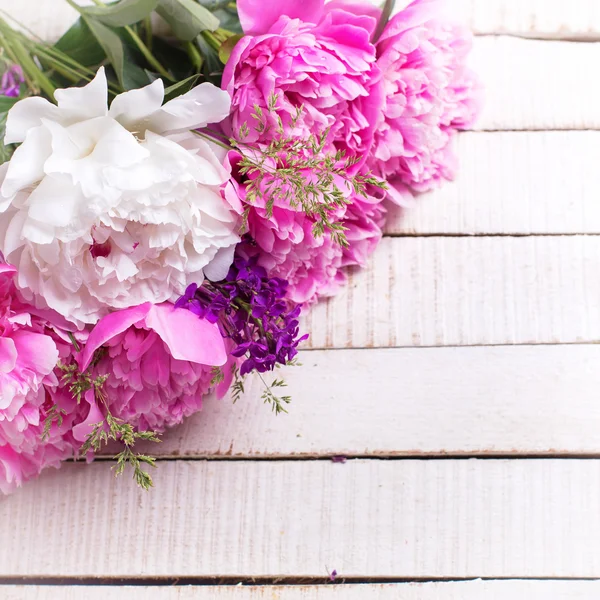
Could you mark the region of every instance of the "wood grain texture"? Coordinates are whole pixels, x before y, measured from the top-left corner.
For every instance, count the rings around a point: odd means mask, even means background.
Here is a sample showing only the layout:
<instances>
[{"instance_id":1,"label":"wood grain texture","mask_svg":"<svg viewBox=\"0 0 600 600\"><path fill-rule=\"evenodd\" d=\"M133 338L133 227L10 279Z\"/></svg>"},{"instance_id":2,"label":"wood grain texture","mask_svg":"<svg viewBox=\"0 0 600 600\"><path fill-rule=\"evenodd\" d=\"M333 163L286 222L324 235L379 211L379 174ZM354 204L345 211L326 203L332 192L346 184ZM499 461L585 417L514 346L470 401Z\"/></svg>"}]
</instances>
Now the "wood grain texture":
<instances>
[{"instance_id":1,"label":"wood grain texture","mask_svg":"<svg viewBox=\"0 0 600 600\"><path fill-rule=\"evenodd\" d=\"M312 334L307 344L314 348L425 346L590 342L600 340L600 236L535 237L478 237L384 238L367 268L351 274L349 283L336 297L313 306L305 318L306 329Z\"/></svg>"},{"instance_id":2,"label":"wood grain texture","mask_svg":"<svg viewBox=\"0 0 600 600\"><path fill-rule=\"evenodd\" d=\"M600 4L595 0L573 0L568 2L564 0L451 0L452 9L469 24L474 32L481 34L494 34L503 33L528 37L598 40L600 32Z\"/></svg>"},{"instance_id":3,"label":"wood grain texture","mask_svg":"<svg viewBox=\"0 0 600 600\"><path fill-rule=\"evenodd\" d=\"M261 385L255 378L248 387L246 395L234 405L230 399L206 401L202 412L187 420L182 426L166 433L162 444L149 447L147 452L164 457L194 457L267 458L331 456L484 455L600 455L600 403L597 398L600 387L600 345L544 346L318 351L301 353L302 368L289 368L283 372L293 399L288 415L277 417L260 401Z\"/></svg>"},{"instance_id":4,"label":"wood grain texture","mask_svg":"<svg viewBox=\"0 0 600 600\"><path fill-rule=\"evenodd\" d=\"M266 586L242 586L198 587L190 586L169 588L159 587L95 587L89 586L67 587L11 586L0 587L0 596L5 600L110 600L597 600L600 595L600 581L527 581L519 580L497 581L478 581L463 582L425 583L411 583L375 585Z\"/></svg>"},{"instance_id":5,"label":"wood grain texture","mask_svg":"<svg viewBox=\"0 0 600 600\"><path fill-rule=\"evenodd\" d=\"M391 207L386 228L387 234L521 234L600 233L600 136L600 131L554 131L550 132L467 132L457 136L455 144L459 165L457 180L422 196L407 210Z\"/></svg>"},{"instance_id":6,"label":"wood grain texture","mask_svg":"<svg viewBox=\"0 0 600 600\"><path fill-rule=\"evenodd\" d=\"M11 497L0 500L0 576L116 576L269 576L324 577L335 568L341 577L447 578L600 577L600 460L547 460L358 460L336 465L328 461L162 462L156 475L156 488L149 493L139 491L127 477L116 480L106 464L69 464L57 472L49 472Z\"/></svg>"},{"instance_id":7,"label":"wood grain texture","mask_svg":"<svg viewBox=\"0 0 600 600\"><path fill-rule=\"evenodd\" d=\"M600 113L597 109L600 102L600 79L588 76L600 60L600 43L578 43L574 42L529 40L505 36L476 38L471 59L472 66L480 76L485 88L485 104L482 116L474 128L488 130L506 130L597 129L600 125Z\"/></svg>"}]
</instances>

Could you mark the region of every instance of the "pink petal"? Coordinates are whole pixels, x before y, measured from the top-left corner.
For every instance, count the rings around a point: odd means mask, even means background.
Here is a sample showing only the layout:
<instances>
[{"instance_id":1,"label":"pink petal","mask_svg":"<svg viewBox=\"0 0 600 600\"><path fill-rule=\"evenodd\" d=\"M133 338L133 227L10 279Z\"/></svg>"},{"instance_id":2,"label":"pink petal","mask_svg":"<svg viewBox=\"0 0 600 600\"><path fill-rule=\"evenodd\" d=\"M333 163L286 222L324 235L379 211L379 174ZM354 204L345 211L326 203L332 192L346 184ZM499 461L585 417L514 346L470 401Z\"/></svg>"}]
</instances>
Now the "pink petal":
<instances>
[{"instance_id":1,"label":"pink petal","mask_svg":"<svg viewBox=\"0 0 600 600\"><path fill-rule=\"evenodd\" d=\"M293 18L297 18L306 22L317 23L322 16L324 5L324 0L274 0L270 1L260 0L238 0L237 5L240 20L244 33L251 35L259 35L268 32L271 27L283 15Z\"/></svg>"},{"instance_id":2,"label":"pink petal","mask_svg":"<svg viewBox=\"0 0 600 600\"><path fill-rule=\"evenodd\" d=\"M19 364L23 367L31 370L42 375L47 375L51 373L56 366L59 358L59 353L55 343L51 337L40 333L36 333L24 330L14 332L12 338L18 353Z\"/></svg>"},{"instance_id":3,"label":"pink petal","mask_svg":"<svg viewBox=\"0 0 600 600\"><path fill-rule=\"evenodd\" d=\"M93 329L88 339L84 349L78 361L81 370L85 371L88 367L97 349L114 337L123 332L133 325L143 320L148 314L153 306L149 302L135 307L122 310L112 313L101 319Z\"/></svg>"},{"instance_id":4,"label":"pink petal","mask_svg":"<svg viewBox=\"0 0 600 600\"><path fill-rule=\"evenodd\" d=\"M205 365L218 366L224 365L227 359L224 341L217 326L199 318L188 310L182 309L174 309L171 304L153 305L146 319L146 325L157 333L168 347L173 358Z\"/></svg>"},{"instance_id":5,"label":"pink petal","mask_svg":"<svg viewBox=\"0 0 600 600\"><path fill-rule=\"evenodd\" d=\"M8 338L0 338L0 373L10 373L15 368L18 356L18 352L12 339Z\"/></svg>"},{"instance_id":6,"label":"pink petal","mask_svg":"<svg viewBox=\"0 0 600 600\"><path fill-rule=\"evenodd\" d=\"M72 432L75 439L80 442L85 442L87 438L92 432L96 425L103 422L105 418L103 414L98 407L95 399L93 390L88 390L85 395L85 399L90 405L90 411L85 421L73 427Z\"/></svg>"}]
</instances>

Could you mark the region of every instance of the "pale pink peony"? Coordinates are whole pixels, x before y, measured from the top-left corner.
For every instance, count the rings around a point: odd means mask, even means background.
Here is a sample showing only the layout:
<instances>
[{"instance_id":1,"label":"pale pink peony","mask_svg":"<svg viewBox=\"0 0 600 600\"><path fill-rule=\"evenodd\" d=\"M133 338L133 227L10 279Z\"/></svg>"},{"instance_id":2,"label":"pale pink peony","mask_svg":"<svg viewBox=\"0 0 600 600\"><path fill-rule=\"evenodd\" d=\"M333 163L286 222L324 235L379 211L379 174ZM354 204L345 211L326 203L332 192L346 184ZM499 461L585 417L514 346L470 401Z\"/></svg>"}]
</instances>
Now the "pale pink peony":
<instances>
[{"instance_id":1,"label":"pale pink peony","mask_svg":"<svg viewBox=\"0 0 600 600\"><path fill-rule=\"evenodd\" d=\"M155 305L147 304L115 312L101 319L92 331L78 361L81 371L87 370L99 351L101 358L92 369L92 376L108 375L105 391L111 413L139 430L162 430L180 423L185 418L201 409L203 396L211 390L212 367L224 365L227 359L224 341L217 326L201 319L189 311L175 308L169 304ZM76 440L83 443L95 424L104 420L104 410L92 393L88 392L85 398L85 409L88 413L81 423L74 427L73 434Z\"/></svg>"},{"instance_id":2,"label":"pale pink peony","mask_svg":"<svg viewBox=\"0 0 600 600\"><path fill-rule=\"evenodd\" d=\"M406 185L419 192L427 190L444 180L454 178L457 162L451 147L451 141L456 130L471 127L481 107L481 90L476 76L465 64L471 45L471 33L443 17L445 4L442 0L416 0L391 19L377 43L377 64L383 75L385 99L385 107L375 134L375 146L367 165L378 175L388 180L392 186L391 195L401 203Z\"/></svg>"},{"instance_id":3,"label":"pale pink peony","mask_svg":"<svg viewBox=\"0 0 600 600\"><path fill-rule=\"evenodd\" d=\"M268 3L251 0L239 0L237 6L246 36L238 42L225 69L222 86L232 97L230 128L234 136L245 123L251 130L245 142L268 141L269 135L261 135L254 129L253 108L258 105L267 116L269 99L273 94L278 98L277 113L288 128L297 108L304 107L293 134L305 138L312 134L320 134L330 127L329 141L338 149L356 156L366 156L372 144L374 131L383 103L378 69L375 64L375 47L369 42L377 23L375 18L346 11L342 4L325 5L323 0L284 0ZM275 124L275 116L271 115L271 124Z\"/></svg>"},{"instance_id":4,"label":"pale pink peony","mask_svg":"<svg viewBox=\"0 0 600 600\"><path fill-rule=\"evenodd\" d=\"M54 371L59 359L68 356L70 345L63 339L66 335L19 299L13 283L16 268L0 262L0 492L9 493L26 481L36 476L47 466L59 466L60 461L72 455L72 448L62 435L65 428L55 429L47 441L42 442L43 425L47 410L51 404L48 391L57 387L58 381Z\"/></svg>"}]
</instances>

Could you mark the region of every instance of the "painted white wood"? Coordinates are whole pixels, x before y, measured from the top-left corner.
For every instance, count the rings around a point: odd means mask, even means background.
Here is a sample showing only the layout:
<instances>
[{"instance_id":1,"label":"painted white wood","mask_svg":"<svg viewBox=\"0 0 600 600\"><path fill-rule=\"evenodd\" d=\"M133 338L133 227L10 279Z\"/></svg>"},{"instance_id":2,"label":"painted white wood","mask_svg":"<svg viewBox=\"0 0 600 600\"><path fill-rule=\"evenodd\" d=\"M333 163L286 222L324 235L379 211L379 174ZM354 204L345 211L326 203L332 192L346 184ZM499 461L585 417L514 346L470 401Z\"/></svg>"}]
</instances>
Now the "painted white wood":
<instances>
[{"instance_id":1,"label":"painted white wood","mask_svg":"<svg viewBox=\"0 0 600 600\"><path fill-rule=\"evenodd\" d=\"M3 600L109 600L597 600L600 595L600 581L526 581L520 580L498 581L477 581L463 582L423 583L410 583L378 585L262 586L233 586L197 587L193 586L167 587L137 587L79 586L75 587L7 586L0 589Z\"/></svg>"},{"instance_id":2,"label":"painted white wood","mask_svg":"<svg viewBox=\"0 0 600 600\"><path fill-rule=\"evenodd\" d=\"M452 14L455 18L468 24L475 33L486 34L506 33L516 35L537 37L597 39L600 32L600 7L595 0L572 0L568 2L561 0L450 0L449 4ZM8 11L27 25L38 35L46 39L56 39L70 22L75 20L77 13L63 0L21 0L17 3L6 0L1 0L0 7ZM403 8L410 0L397 0L396 10ZM83 6L92 4L92 0L77 0L78 4ZM374 4L379 4L378 0L373 0Z\"/></svg>"},{"instance_id":3,"label":"painted white wood","mask_svg":"<svg viewBox=\"0 0 600 600\"><path fill-rule=\"evenodd\" d=\"M600 31L600 4L594 0L451 0L452 11L470 25L473 31L480 34L501 33L524 36L550 38L581 39L598 39Z\"/></svg>"},{"instance_id":4,"label":"painted white wood","mask_svg":"<svg viewBox=\"0 0 600 600\"><path fill-rule=\"evenodd\" d=\"M492 130L597 129L600 125L600 113L597 109L600 102L600 78L591 76L600 60L600 43L581 43L561 41L540 41L501 36L497 37L481 37L476 39L471 58L472 67L478 72L485 87L486 101L482 116L476 125L476 129Z\"/></svg>"},{"instance_id":5,"label":"painted white wood","mask_svg":"<svg viewBox=\"0 0 600 600\"><path fill-rule=\"evenodd\" d=\"M149 493L137 489L129 478L115 479L106 463L65 465L0 502L0 576L235 576L323 576L335 568L341 577L482 577L487 578L600 577L600 460L547 460L358 460L336 465L327 461L178 461L161 463L156 474L156 488Z\"/></svg>"},{"instance_id":6,"label":"painted white wood","mask_svg":"<svg viewBox=\"0 0 600 600\"><path fill-rule=\"evenodd\" d=\"M311 307L305 318L306 329L312 334L306 345L315 348L425 346L590 342L600 340L600 236L534 236L530 237L476 237L384 238L367 268L351 274L349 284L334 298Z\"/></svg>"},{"instance_id":7,"label":"painted white wood","mask_svg":"<svg viewBox=\"0 0 600 600\"><path fill-rule=\"evenodd\" d=\"M189 419L180 427L166 433L162 444L149 446L147 452L164 457L198 457L267 458L326 456L377 456L494 454L513 455L600 455L600 346L596 345L354 350L303 352L300 357L302 367L282 370L293 399L288 415L276 416L260 400L262 387L258 379L253 379L244 396L234 405L230 399L206 401L202 412Z\"/></svg>"},{"instance_id":8,"label":"painted white wood","mask_svg":"<svg viewBox=\"0 0 600 600\"><path fill-rule=\"evenodd\" d=\"M410 209L404 211L392 206L385 232L392 234L463 234L600 233L600 132L592 131L534 132L467 132L457 136L455 147L459 162L458 176L455 182L445 184L440 188L419 197Z\"/></svg>"}]
</instances>

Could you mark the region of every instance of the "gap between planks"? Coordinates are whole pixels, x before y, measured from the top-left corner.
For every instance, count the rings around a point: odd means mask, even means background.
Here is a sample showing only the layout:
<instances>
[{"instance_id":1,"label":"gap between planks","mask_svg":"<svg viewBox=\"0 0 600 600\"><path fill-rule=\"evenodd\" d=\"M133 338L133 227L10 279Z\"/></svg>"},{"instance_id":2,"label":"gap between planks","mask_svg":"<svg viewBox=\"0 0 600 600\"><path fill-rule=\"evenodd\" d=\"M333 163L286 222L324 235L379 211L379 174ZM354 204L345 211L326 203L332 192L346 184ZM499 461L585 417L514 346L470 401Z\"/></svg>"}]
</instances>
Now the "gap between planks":
<instances>
[{"instance_id":1,"label":"gap between planks","mask_svg":"<svg viewBox=\"0 0 600 600\"><path fill-rule=\"evenodd\" d=\"M166 433L161 444L140 448L164 458L181 458L278 459L346 456L379 457L483 455L541 456L545 455L594 456L600 453L600 404L597 391L600 387L600 345L353 350L303 352L300 356L302 367L284 369L282 373L293 401L288 414L276 417L260 400L261 384L256 378L250 379L246 394L234 405L229 398L219 401L213 397L206 400L202 411Z\"/></svg>"},{"instance_id":2,"label":"gap between planks","mask_svg":"<svg viewBox=\"0 0 600 600\"><path fill-rule=\"evenodd\" d=\"M600 233L600 168L600 131L570 131L566 132L464 132L455 139L455 151L459 160L459 168L456 181L444 184L441 188L420 196L407 211L391 205L385 229L387 235L508 235Z\"/></svg>"},{"instance_id":3,"label":"gap between planks","mask_svg":"<svg viewBox=\"0 0 600 600\"><path fill-rule=\"evenodd\" d=\"M311 348L442 346L592 342L600 341L600 236L568 236L564 237L384 238L365 270L351 272L348 283L336 297L314 305L304 319L305 329L312 335L306 344Z\"/></svg>"},{"instance_id":4,"label":"gap between planks","mask_svg":"<svg viewBox=\"0 0 600 600\"><path fill-rule=\"evenodd\" d=\"M0 589L3 600L79 600L84 597L88 600L329 600L549 600L596 600L600 595L600 581L529 581L525 580L491 581L476 580L465 582L445 582L345 585L303 585L291 587L275 586L197 586L166 588L89 586L67 587L9 586Z\"/></svg>"},{"instance_id":5,"label":"gap between planks","mask_svg":"<svg viewBox=\"0 0 600 600\"><path fill-rule=\"evenodd\" d=\"M324 577L335 568L339 577L411 579L416 578L600 578L600 461L550 460L537 461L351 461L343 465L324 462L171 462L161 464L156 474L156 487L148 494L137 489L127 477L116 480L106 464L66 465L59 472L46 472L39 480L0 502L0 577L234 577L244 581L255 577Z\"/></svg>"}]
</instances>

